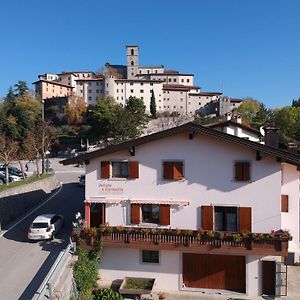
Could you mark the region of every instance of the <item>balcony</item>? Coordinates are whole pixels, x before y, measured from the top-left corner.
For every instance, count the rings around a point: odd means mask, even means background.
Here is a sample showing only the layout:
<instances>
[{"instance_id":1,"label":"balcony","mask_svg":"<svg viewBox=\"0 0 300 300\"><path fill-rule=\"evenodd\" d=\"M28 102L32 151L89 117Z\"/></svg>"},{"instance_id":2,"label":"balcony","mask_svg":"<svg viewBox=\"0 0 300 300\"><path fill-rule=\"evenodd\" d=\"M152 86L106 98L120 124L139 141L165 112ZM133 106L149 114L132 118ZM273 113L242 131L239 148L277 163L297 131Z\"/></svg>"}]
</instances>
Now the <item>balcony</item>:
<instances>
[{"instance_id":1,"label":"balcony","mask_svg":"<svg viewBox=\"0 0 300 300\"><path fill-rule=\"evenodd\" d=\"M93 228L81 230L77 228L73 230L72 236L79 248L84 248L90 250L100 248L102 244L105 247L146 249L169 250L173 250L202 253L206 254L257 255L267 255L286 256L288 249L288 241L292 239L288 232L280 230L276 232L266 233L240 233L194 230L164 229L153 229L137 227L121 227L103 226L99 228Z\"/></svg>"}]
</instances>

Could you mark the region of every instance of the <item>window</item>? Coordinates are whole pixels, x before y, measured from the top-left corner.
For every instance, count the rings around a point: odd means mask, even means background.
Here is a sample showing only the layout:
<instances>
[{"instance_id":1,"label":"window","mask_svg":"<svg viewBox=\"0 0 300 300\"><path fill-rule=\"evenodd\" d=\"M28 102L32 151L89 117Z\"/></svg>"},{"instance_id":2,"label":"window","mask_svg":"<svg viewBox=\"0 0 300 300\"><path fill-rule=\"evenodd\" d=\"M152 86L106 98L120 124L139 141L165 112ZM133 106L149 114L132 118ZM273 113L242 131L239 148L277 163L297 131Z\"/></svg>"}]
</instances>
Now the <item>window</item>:
<instances>
[{"instance_id":1,"label":"window","mask_svg":"<svg viewBox=\"0 0 300 300\"><path fill-rule=\"evenodd\" d=\"M117 88L116 92L118 93L119 91Z\"/></svg>"},{"instance_id":2,"label":"window","mask_svg":"<svg viewBox=\"0 0 300 300\"><path fill-rule=\"evenodd\" d=\"M159 205L157 204L143 204L141 205L142 213L142 222L147 223L152 223L159 224Z\"/></svg>"},{"instance_id":3,"label":"window","mask_svg":"<svg viewBox=\"0 0 300 300\"><path fill-rule=\"evenodd\" d=\"M184 79L181 79L182 84L184 81Z\"/></svg>"},{"instance_id":4,"label":"window","mask_svg":"<svg viewBox=\"0 0 300 300\"><path fill-rule=\"evenodd\" d=\"M215 207L215 215L214 213L215 219L215 230L218 231L230 231L237 232L237 207Z\"/></svg>"},{"instance_id":5,"label":"window","mask_svg":"<svg viewBox=\"0 0 300 300\"><path fill-rule=\"evenodd\" d=\"M249 181L250 179L250 163L248 162L235 162L235 180L238 181Z\"/></svg>"},{"instance_id":6,"label":"window","mask_svg":"<svg viewBox=\"0 0 300 300\"><path fill-rule=\"evenodd\" d=\"M96 82L96 85L99 86L99 82Z\"/></svg>"},{"instance_id":7,"label":"window","mask_svg":"<svg viewBox=\"0 0 300 300\"><path fill-rule=\"evenodd\" d=\"M137 204L133 203L132 205L131 203L131 224L140 224L140 222L163 225L170 225L170 205L162 204Z\"/></svg>"},{"instance_id":8,"label":"window","mask_svg":"<svg viewBox=\"0 0 300 300\"><path fill-rule=\"evenodd\" d=\"M191 80L187 79L187 83L189 83L189 81Z\"/></svg>"},{"instance_id":9,"label":"window","mask_svg":"<svg viewBox=\"0 0 300 300\"><path fill-rule=\"evenodd\" d=\"M88 93L91 93L92 91L93 90L88 90Z\"/></svg>"},{"instance_id":10,"label":"window","mask_svg":"<svg viewBox=\"0 0 300 300\"><path fill-rule=\"evenodd\" d=\"M252 233L252 207L233 207L215 206L217 207L211 206L201 206L201 226L204 230L231 231L245 233Z\"/></svg>"},{"instance_id":11,"label":"window","mask_svg":"<svg viewBox=\"0 0 300 300\"><path fill-rule=\"evenodd\" d=\"M128 162L114 161L116 162L112 162L112 177L121 178L128 178Z\"/></svg>"},{"instance_id":12,"label":"window","mask_svg":"<svg viewBox=\"0 0 300 300\"><path fill-rule=\"evenodd\" d=\"M153 86L153 83L150 83L150 86Z\"/></svg>"},{"instance_id":13,"label":"window","mask_svg":"<svg viewBox=\"0 0 300 300\"><path fill-rule=\"evenodd\" d=\"M289 209L289 203L288 199L289 201L288 195L281 195L281 212L287 212L289 211L288 207Z\"/></svg>"},{"instance_id":14,"label":"window","mask_svg":"<svg viewBox=\"0 0 300 300\"><path fill-rule=\"evenodd\" d=\"M131 49L131 55L134 55L134 49Z\"/></svg>"},{"instance_id":15,"label":"window","mask_svg":"<svg viewBox=\"0 0 300 300\"><path fill-rule=\"evenodd\" d=\"M132 81L131 83L130 81L130 85L133 85Z\"/></svg>"},{"instance_id":16,"label":"window","mask_svg":"<svg viewBox=\"0 0 300 300\"><path fill-rule=\"evenodd\" d=\"M132 88L130 91L130 93L133 93L134 92Z\"/></svg>"},{"instance_id":17,"label":"window","mask_svg":"<svg viewBox=\"0 0 300 300\"><path fill-rule=\"evenodd\" d=\"M184 176L183 171L183 162L177 161L178 162L165 161L167 162L163 162L163 177L164 179L173 180L179 180L183 179Z\"/></svg>"},{"instance_id":18,"label":"window","mask_svg":"<svg viewBox=\"0 0 300 300\"><path fill-rule=\"evenodd\" d=\"M176 82L176 78L175 79L174 77L173 82Z\"/></svg>"},{"instance_id":19,"label":"window","mask_svg":"<svg viewBox=\"0 0 300 300\"><path fill-rule=\"evenodd\" d=\"M101 161L101 178L126 178L135 179L139 178L139 162L135 161Z\"/></svg>"},{"instance_id":20,"label":"window","mask_svg":"<svg viewBox=\"0 0 300 300\"><path fill-rule=\"evenodd\" d=\"M144 100L144 97L139 98L142 100Z\"/></svg>"},{"instance_id":21,"label":"window","mask_svg":"<svg viewBox=\"0 0 300 300\"><path fill-rule=\"evenodd\" d=\"M98 90L97 88L96 93L99 93L99 89Z\"/></svg>"},{"instance_id":22,"label":"window","mask_svg":"<svg viewBox=\"0 0 300 300\"><path fill-rule=\"evenodd\" d=\"M133 66L134 65L134 61L131 61L131 65Z\"/></svg>"},{"instance_id":23,"label":"window","mask_svg":"<svg viewBox=\"0 0 300 300\"><path fill-rule=\"evenodd\" d=\"M135 73L131 73L132 77L134 74Z\"/></svg>"},{"instance_id":24,"label":"window","mask_svg":"<svg viewBox=\"0 0 300 300\"><path fill-rule=\"evenodd\" d=\"M144 263L152 263L159 264L159 251L151 250L142 250L141 253L141 262Z\"/></svg>"},{"instance_id":25,"label":"window","mask_svg":"<svg viewBox=\"0 0 300 300\"><path fill-rule=\"evenodd\" d=\"M143 83L141 83L141 86L143 86Z\"/></svg>"},{"instance_id":26,"label":"window","mask_svg":"<svg viewBox=\"0 0 300 300\"><path fill-rule=\"evenodd\" d=\"M171 82L171 78L169 78L169 82Z\"/></svg>"},{"instance_id":27,"label":"window","mask_svg":"<svg viewBox=\"0 0 300 300\"><path fill-rule=\"evenodd\" d=\"M88 101L89 99L91 102L92 98L93 97L88 97Z\"/></svg>"},{"instance_id":28,"label":"window","mask_svg":"<svg viewBox=\"0 0 300 300\"><path fill-rule=\"evenodd\" d=\"M140 93L144 93L144 90L142 89L141 88Z\"/></svg>"}]
</instances>

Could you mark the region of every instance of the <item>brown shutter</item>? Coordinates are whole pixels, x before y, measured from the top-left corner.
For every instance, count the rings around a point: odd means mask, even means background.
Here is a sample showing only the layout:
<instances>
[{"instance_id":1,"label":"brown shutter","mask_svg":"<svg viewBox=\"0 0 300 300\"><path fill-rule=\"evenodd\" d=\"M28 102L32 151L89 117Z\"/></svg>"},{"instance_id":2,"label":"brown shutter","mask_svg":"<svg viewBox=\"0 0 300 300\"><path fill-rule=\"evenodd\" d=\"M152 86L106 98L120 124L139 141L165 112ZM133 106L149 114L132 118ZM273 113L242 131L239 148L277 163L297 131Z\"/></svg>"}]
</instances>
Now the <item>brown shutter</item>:
<instances>
[{"instance_id":1,"label":"brown shutter","mask_svg":"<svg viewBox=\"0 0 300 300\"><path fill-rule=\"evenodd\" d=\"M250 163L248 162L244 162L243 165L243 180L247 181L250 180Z\"/></svg>"},{"instance_id":2,"label":"brown shutter","mask_svg":"<svg viewBox=\"0 0 300 300\"><path fill-rule=\"evenodd\" d=\"M251 233L252 231L252 218L251 207L240 207L239 210L239 231L243 233Z\"/></svg>"},{"instance_id":3,"label":"brown shutter","mask_svg":"<svg viewBox=\"0 0 300 300\"><path fill-rule=\"evenodd\" d=\"M170 225L170 205L160 205L160 225Z\"/></svg>"},{"instance_id":4,"label":"brown shutter","mask_svg":"<svg viewBox=\"0 0 300 300\"><path fill-rule=\"evenodd\" d=\"M101 161L101 178L109 178L110 176L110 162L108 161Z\"/></svg>"},{"instance_id":5,"label":"brown shutter","mask_svg":"<svg viewBox=\"0 0 300 300\"><path fill-rule=\"evenodd\" d=\"M173 179L173 166L172 162L164 162L163 165L163 178L166 179Z\"/></svg>"},{"instance_id":6,"label":"brown shutter","mask_svg":"<svg viewBox=\"0 0 300 300\"><path fill-rule=\"evenodd\" d=\"M134 179L139 178L139 162L137 161L130 161L129 164L129 178Z\"/></svg>"},{"instance_id":7,"label":"brown shutter","mask_svg":"<svg viewBox=\"0 0 300 300\"><path fill-rule=\"evenodd\" d=\"M235 165L235 180L240 181L244 180L243 179L243 166L241 162L236 162Z\"/></svg>"},{"instance_id":8,"label":"brown shutter","mask_svg":"<svg viewBox=\"0 0 300 300\"><path fill-rule=\"evenodd\" d=\"M213 230L213 206L202 206L201 209L201 219L202 229L207 230Z\"/></svg>"},{"instance_id":9,"label":"brown shutter","mask_svg":"<svg viewBox=\"0 0 300 300\"><path fill-rule=\"evenodd\" d=\"M236 162L235 165L235 180L238 181L246 181L250 180L250 163L248 162Z\"/></svg>"},{"instance_id":10,"label":"brown shutter","mask_svg":"<svg viewBox=\"0 0 300 300\"><path fill-rule=\"evenodd\" d=\"M289 211L288 207L289 207L288 195L281 195L281 212L287 212Z\"/></svg>"},{"instance_id":11,"label":"brown shutter","mask_svg":"<svg viewBox=\"0 0 300 300\"><path fill-rule=\"evenodd\" d=\"M140 222L140 204L131 204L131 224L139 224Z\"/></svg>"},{"instance_id":12,"label":"brown shutter","mask_svg":"<svg viewBox=\"0 0 300 300\"><path fill-rule=\"evenodd\" d=\"M173 179L177 180L181 180L184 176L183 175L183 162L173 162Z\"/></svg>"}]
</instances>

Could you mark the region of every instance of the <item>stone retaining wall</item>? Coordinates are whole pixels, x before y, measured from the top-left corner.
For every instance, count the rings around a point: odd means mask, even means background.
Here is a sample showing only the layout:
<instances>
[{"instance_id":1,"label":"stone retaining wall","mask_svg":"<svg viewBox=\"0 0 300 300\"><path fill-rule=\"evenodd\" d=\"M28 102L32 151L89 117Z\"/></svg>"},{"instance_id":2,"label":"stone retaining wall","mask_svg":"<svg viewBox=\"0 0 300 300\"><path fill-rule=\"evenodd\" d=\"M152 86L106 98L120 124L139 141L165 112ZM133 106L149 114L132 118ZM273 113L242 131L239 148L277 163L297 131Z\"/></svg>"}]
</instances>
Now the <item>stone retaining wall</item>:
<instances>
[{"instance_id":1,"label":"stone retaining wall","mask_svg":"<svg viewBox=\"0 0 300 300\"><path fill-rule=\"evenodd\" d=\"M7 225L26 213L34 207L46 200L50 193L54 190L60 186L60 184L54 174L53 176L20 186L16 187L0 192L0 225L3 230Z\"/></svg>"}]
</instances>

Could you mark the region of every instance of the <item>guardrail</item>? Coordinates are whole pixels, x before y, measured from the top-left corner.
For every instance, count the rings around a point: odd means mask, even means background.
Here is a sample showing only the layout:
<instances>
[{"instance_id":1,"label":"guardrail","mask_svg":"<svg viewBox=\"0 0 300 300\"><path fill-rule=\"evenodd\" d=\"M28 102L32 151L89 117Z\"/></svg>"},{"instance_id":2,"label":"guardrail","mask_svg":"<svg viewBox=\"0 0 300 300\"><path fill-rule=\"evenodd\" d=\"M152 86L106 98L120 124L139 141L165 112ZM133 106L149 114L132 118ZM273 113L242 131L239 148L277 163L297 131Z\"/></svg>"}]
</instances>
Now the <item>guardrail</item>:
<instances>
[{"instance_id":1,"label":"guardrail","mask_svg":"<svg viewBox=\"0 0 300 300\"><path fill-rule=\"evenodd\" d=\"M66 248L61 251L55 262L48 273L43 282L35 294L33 298L35 300L50 299L50 300L54 299L53 294L53 288L55 284L58 277L62 271L62 269L65 264L67 257L69 253L74 253L76 250L76 244L72 242L70 242Z\"/></svg>"}]
</instances>

